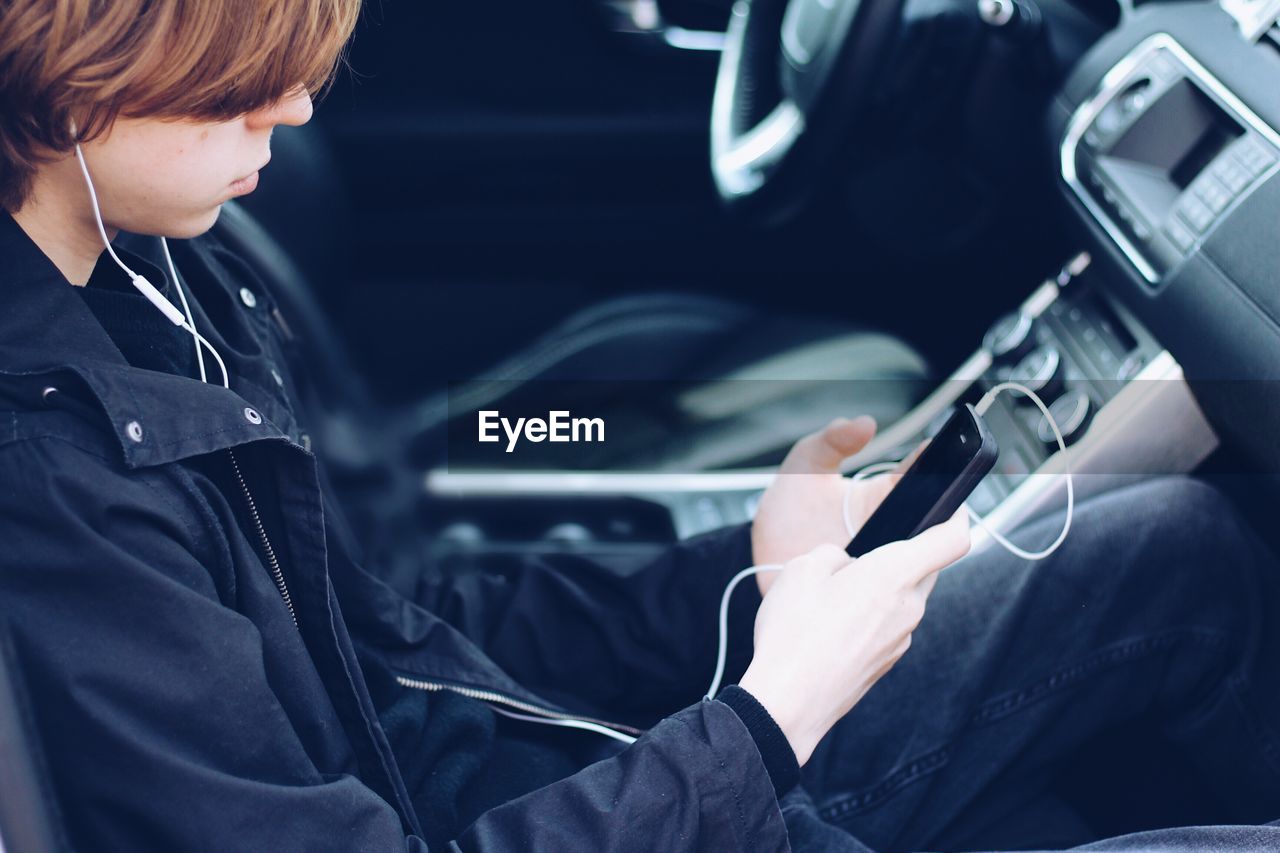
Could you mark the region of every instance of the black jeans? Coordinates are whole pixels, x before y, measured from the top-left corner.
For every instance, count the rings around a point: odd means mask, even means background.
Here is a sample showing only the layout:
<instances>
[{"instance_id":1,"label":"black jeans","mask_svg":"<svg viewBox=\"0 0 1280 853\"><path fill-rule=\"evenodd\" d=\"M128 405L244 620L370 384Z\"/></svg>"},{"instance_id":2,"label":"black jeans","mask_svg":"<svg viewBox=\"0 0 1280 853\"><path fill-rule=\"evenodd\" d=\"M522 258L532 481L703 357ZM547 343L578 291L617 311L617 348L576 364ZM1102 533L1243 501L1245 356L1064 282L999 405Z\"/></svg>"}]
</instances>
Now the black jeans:
<instances>
[{"instance_id":1,"label":"black jeans","mask_svg":"<svg viewBox=\"0 0 1280 853\"><path fill-rule=\"evenodd\" d=\"M1134 720L1151 720L1231 810L1222 823L1263 824L1280 816L1280 568L1218 491L1197 481L1167 478L1119 490L1081 504L1067 544L1048 560L1032 564L994 548L972 555L943 573L907 655L826 738L804 770L804 790L796 790L782 802L796 851L959 849L992 845L1024 847L1058 846L1090 840L1087 830L1063 830L1070 822L1033 820L1020 838L992 832L1004 822L1045 806L1054 768L1098 733ZM1107 843L1190 850L1211 847L1280 849L1280 827L1168 830ZM1061 519L1052 517L1021 532L1015 540L1035 547L1054 538Z\"/></svg>"}]
</instances>

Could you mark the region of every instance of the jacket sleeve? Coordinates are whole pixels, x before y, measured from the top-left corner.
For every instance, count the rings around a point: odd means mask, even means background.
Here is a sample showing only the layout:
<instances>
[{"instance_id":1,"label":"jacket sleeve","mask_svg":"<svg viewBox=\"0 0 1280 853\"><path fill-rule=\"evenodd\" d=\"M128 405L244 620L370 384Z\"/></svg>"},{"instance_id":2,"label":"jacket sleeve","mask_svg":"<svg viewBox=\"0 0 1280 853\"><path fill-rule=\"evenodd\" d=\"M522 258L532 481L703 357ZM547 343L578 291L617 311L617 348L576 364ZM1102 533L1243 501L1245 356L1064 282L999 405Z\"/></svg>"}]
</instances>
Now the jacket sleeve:
<instances>
[{"instance_id":1,"label":"jacket sleeve","mask_svg":"<svg viewBox=\"0 0 1280 853\"><path fill-rule=\"evenodd\" d=\"M262 636L250 621L221 602L213 577L195 556L193 535L143 478L111 476L109 493L102 487L106 463L54 440L6 446L0 455L0 611L9 627L51 776L73 844L82 850L427 850L423 840L408 836L396 811L354 775L319 773L277 698L264 663Z\"/></svg>"},{"instance_id":2,"label":"jacket sleeve","mask_svg":"<svg viewBox=\"0 0 1280 853\"><path fill-rule=\"evenodd\" d=\"M461 631L522 685L548 697L564 696L638 720L655 719L701 698L713 675L718 642L718 613L723 592L733 575L751 564L750 527L741 525L684 540L642 566L610 565L572 554L530 557L502 574L479 572L423 578L415 602ZM334 579L352 635L363 643L392 646L414 641L414 618L405 612L401 596L356 566L334 569ZM749 580L738 585L730 606L729 654L725 683L734 683L750 662L755 614L761 601L757 585Z\"/></svg>"},{"instance_id":3,"label":"jacket sleeve","mask_svg":"<svg viewBox=\"0 0 1280 853\"><path fill-rule=\"evenodd\" d=\"M463 834L456 844L463 851L553 850L616 853L663 851L789 851L785 824L771 783L745 726L728 705L706 699L660 722L621 755L592 765L570 777L484 813Z\"/></svg>"}]
</instances>

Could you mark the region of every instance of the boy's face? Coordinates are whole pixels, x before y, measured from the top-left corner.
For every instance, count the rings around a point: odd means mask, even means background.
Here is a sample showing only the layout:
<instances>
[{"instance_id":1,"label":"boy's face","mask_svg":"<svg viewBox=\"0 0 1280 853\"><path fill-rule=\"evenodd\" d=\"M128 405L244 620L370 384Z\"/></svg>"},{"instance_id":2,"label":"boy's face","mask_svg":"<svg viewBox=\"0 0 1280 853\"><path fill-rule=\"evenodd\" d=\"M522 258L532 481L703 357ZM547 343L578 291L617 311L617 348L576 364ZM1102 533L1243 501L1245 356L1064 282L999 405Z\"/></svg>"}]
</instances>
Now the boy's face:
<instances>
[{"instance_id":1,"label":"boy's face","mask_svg":"<svg viewBox=\"0 0 1280 853\"><path fill-rule=\"evenodd\" d=\"M310 96L300 88L275 103L226 122L205 122L126 118L117 119L108 132L82 147L97 193L105 226L135 233L182 238L194 237L213 227L224 201L251 192L257 185L257 172L270 158L270 131L279 124L300 125L309 120L312 110ZM58 164L58 180L84 183L74 156ZM92 223L92 213L86 202L82 214Z\"/></svg>"}]
</instances>

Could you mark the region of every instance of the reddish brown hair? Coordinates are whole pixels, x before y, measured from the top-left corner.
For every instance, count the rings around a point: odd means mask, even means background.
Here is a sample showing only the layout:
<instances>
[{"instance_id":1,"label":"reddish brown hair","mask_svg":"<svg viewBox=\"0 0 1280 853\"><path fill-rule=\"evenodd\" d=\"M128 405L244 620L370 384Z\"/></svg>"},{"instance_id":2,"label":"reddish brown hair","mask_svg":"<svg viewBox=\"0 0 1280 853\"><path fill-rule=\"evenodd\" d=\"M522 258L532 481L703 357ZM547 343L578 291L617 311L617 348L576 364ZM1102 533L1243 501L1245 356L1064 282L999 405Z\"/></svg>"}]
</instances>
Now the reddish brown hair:
<instances>
[{"instance_id":1,"label":"reddish brown hair","mask_svg":"<svg viewBox=\"0 0 1280 853\"><path fill-rule=\"evenodd\" d=\"M14 212L29 198L34 171L41 164L73 149L72 120L82 142L102 134L118 116L227 120L276 101L302 84L315 96L327 86L357 20L361 0L0 0L0 206Z\"/></svg>"}]
</instances>

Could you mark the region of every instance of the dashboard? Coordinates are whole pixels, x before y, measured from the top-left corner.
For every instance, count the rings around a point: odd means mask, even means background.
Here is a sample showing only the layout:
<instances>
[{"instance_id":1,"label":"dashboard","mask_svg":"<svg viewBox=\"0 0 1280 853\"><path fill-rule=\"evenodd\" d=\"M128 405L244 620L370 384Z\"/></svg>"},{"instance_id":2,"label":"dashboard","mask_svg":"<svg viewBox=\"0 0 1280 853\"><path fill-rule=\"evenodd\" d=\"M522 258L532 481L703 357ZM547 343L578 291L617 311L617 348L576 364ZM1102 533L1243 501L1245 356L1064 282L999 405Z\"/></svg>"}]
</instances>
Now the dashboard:
<instances>
[{"instance_id":1,"label":"dashboard","mask_svg":"<svg viewBox=\"0 0 1280 853\"><path fill-rule=\"evenodd\" d=\"M1280 418L1280 319L1280 94L1280 2L1228 0L1224 3L1148 4L1131 11L1081 59L1054 100L1048 128L1064 194L1108 269L1108 289L1141 319L1180 362L1202 408L1217 430L1269 473L1280 470L1280 444L1272 437Z\"/></svg>"}]
</instances>

